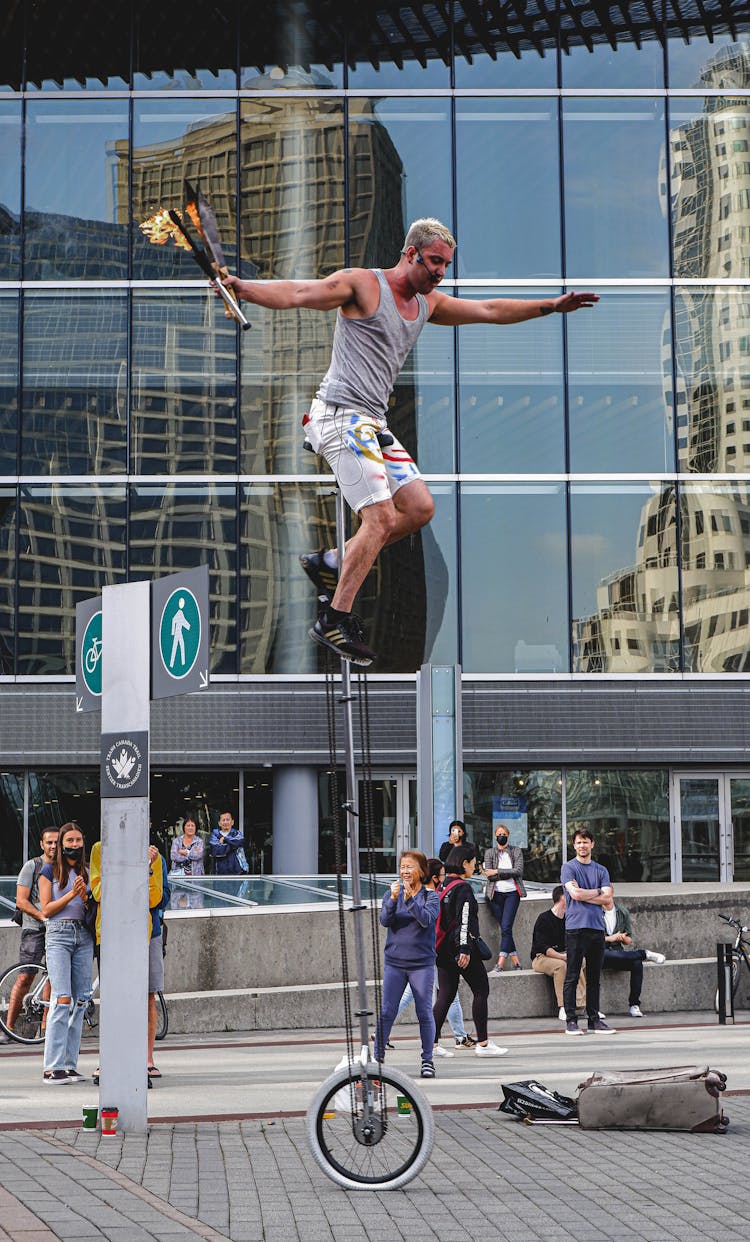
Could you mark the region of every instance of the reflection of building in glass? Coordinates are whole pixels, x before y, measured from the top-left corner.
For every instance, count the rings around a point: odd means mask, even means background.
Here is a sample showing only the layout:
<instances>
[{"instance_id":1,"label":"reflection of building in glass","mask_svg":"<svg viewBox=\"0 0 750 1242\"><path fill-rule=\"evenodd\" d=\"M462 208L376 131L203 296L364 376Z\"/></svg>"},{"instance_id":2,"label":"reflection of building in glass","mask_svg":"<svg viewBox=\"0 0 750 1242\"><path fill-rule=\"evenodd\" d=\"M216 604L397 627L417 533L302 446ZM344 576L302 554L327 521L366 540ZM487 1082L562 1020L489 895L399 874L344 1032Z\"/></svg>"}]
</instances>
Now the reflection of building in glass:
<instances>
[{"instance_id":1,"label":"reflection of building in glass","mask_svg":"<svg viewBox=\"0 0 750 1242\"><path fill-rule=\"evenodd\" d=\"M681 490L680 517L681 584L677 572L677 518L675 488L665 484L642 508L634 566L609 575L597 588L597 613L573 621L574 668L585 672L679 672L679 593L681 585L684 634L684 669L693 672L735 672L750 669L750 504L746 483L685 486ZM680 469L700 475L750 472L750 296L741 288L684 285L675 297L676 422ZM750 109L745 98L707 96L701 115L672 129L670 137L670 177L675 273L684 279L723 279L750 276ZM704 67L700 83L705 89L750 88L750 43L742 42L721 49ZM669 325L665 325L663 347L665 368L672 366Z\"/></svg>"}]
</instances>

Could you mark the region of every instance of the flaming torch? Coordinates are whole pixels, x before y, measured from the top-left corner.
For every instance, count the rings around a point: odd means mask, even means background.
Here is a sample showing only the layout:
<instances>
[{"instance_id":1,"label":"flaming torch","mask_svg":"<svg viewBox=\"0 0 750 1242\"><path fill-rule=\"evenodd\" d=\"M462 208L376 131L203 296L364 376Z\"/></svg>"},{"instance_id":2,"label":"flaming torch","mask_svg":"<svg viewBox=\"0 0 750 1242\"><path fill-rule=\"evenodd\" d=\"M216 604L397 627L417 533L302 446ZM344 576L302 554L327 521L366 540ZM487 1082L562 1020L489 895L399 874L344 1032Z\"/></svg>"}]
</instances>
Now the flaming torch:
<instances>
[{"instance_id":1,"label":"flaming torch","mask_svg":"<svg viewBox=\"0 0 750 1242\"><path fill-rule=\"evenodd\" d=\"M140 224L139 228L152 244L161 245L171 241L177 246L189 252L214 285L225 304L225 314L239 322L245 331L252 326L243 313L232 291L224 285L223 280L228 274L213 210L199 188L193 188L186 180L185 185L187 199L186 212L199 234L204 246L197 244L189 233L182 213L172 208L163 208Z\"/></svg>"}]
</instances>

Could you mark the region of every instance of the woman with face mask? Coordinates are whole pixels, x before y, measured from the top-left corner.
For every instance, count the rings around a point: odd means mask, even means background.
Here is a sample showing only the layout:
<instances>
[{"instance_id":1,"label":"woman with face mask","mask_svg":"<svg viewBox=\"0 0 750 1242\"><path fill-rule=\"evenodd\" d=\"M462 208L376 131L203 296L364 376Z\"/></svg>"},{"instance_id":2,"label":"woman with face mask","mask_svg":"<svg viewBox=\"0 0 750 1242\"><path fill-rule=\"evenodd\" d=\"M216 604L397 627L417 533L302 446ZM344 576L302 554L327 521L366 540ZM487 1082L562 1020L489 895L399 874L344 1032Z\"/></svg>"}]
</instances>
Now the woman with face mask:
<instances>
[{"instance_id":1,"label":"woman with face mask","mask_svg":"<svg viewBox=\"0 0 750 1242\"><path fill-rule=\"evenodd\" d=\"M522 969L517 953L513 933L513 924L522 896L526 895L523 879L524 860L522 850L518 847L509 845L509 831L506 825L500 823L495 830L495 846L485 852L484 872L487 880L486 899L491 912L499 924L501 930L500 949L496 967L490 973L494 975L501 973L509 955L514 969Z\"/></svg>"},{"instance_id":2,"label":"woman with face mask","mask_svg":"<svg viewBox=\"0 0 750 1242\"><path fill-rule=\"evenodd\" d=\"M42 912L46 920L46 959L51 987L50 1010L46 1029L43 1082L48 1085L65 1085L86 1080L77 1070L84 1014L92 989L93 936L84 921L90 896L83 834L76 823L67 823L61 827L55 861L44 865L39 878L39 893Z\"/></svg>"}]
</instances>

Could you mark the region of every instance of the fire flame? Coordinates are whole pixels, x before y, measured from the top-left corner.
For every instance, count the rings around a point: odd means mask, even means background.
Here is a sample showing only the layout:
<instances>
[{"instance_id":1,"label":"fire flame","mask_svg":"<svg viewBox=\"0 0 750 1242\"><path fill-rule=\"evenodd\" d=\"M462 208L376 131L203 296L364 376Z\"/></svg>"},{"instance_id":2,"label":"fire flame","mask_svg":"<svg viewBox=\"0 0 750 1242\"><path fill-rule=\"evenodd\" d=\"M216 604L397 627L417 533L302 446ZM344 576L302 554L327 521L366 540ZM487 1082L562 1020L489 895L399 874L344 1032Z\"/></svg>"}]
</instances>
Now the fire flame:
<instances>
[{"instance_id":1,"label":"fire flame","mask_svg":"<svg viewBox=\"0 0 750 1242\"><path fill-rule=\"evenodd\" d=\"M139 227L152 244L163 245L171 239L176 246L188 251L192 248L175 223L171 220L167 209L163 209L140 223Z\"/></svg>"}]
</instances>

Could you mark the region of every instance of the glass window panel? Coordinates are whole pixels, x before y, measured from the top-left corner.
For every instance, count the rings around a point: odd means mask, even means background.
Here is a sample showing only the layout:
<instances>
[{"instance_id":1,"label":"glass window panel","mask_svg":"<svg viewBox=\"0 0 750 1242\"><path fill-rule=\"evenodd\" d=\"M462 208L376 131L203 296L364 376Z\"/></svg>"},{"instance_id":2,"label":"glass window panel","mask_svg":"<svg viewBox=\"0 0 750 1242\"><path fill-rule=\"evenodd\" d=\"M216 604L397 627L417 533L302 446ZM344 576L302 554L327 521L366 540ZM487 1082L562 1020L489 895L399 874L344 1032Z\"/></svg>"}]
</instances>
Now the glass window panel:
<instances>
[{"instance_id":1,"label":"glass window panel","mask_svg":"<svg viewBox=\"0 0 750 1242\"><path fill-rule=\"evenodd\" d=\"M572 625L573 672L608 673L667 673L680 671L676 509L675 484L637 483L571 484L570 503L573 620Z\"/></svg>"},{"instance_id":2,"label":"glass window panel","mask_svg":"<svg viewBox=\"0 0 750 1242\"><path fill-rule=\"evenodd\" d=\"M149 0L135 0L134 89L162 90L235 89L237 84L237 9L234 3L212 4L204 7L191 5L186 7L184 0L159 0L158 5Z\"/></svg>"},{"instance_id":3,"label":"glass window panel","mask_svg":"<svg viewBox=\"0 0 750 1242\"><path fill-rule=\"evenodd\" d=\"M4 98L0 102L0 280L19 279L20 248L21 242L20 221L21 153L21 102Z\"/></svg>"},{"instance_id":4,"label":"glass window panel","mask_svg":"<svg viewBox=\"0 0 750 1242\"><path fill-rule=\"evenodd\" d=\"M750 779L739 777L729 777L730 788L733 856L733 882L748 882L750 878Z\"/></svg>"},{"instance_id":5,"label":"glass window panel","mask_svg":"<svg viewBox=\"0 0 750 1242\"><path fill-rule=\"evenodd\" d=\"M720 853L720 837L722 813L719 801L719 781L716 776L702 778L679 777L679 793L682 882L708 881L717 882L721 879Z\"/></svg>"},{"instance_id":6,"label":"glass window panel","mask_svg":"<svg viewBox=\"0 0 750 1242\"><path fill-rule=\"evenodd\" d=\"M150 777L150 797L151 839L169 863L173 838L180 836L185 817L191 816L195 819L199 835L207 848L210 834L224 810L229 810L239 828L239 771L235 769L213 769L208 771L152 771ZM207 875L211 869L211 861L205 848L204 863ZM180 908L175 901L172 908Z\"/></svg>"},{"instance_id":7,"label":"glass window panel","mask_svg":"<svg viewBox=\"0 0 750 1242\"><path fill-rule=\"evenodd\" d=\"M669 84L672 88L723 89L747 86L748 43L742 36L750 33L750 20L746 0L722 0L720 5L686 5L683 0L666 0L666 19ZM710 28L705 18L706 8L710 9Z\"/></svg>"},{"instance_id":8,"label":"glass window panel","mask_svg":"<svg viewBox=\"0 0 750 1242\"><path fill-rule=\"evenodd\" d=\"M131 580L150 579L208 563L211 619L211 670L215 673L236 673L237 623L237 505L235 485L137 484L130 489L129 560Z\"/></svg>"},{"instance_id":9,"label":"glass window panel","mask_svg":"<svg viewBox=\"0 0 750 1242\"><path fill-rule=\"evenodd\" d=\"M237 465L236 374L237 327L235 321L224 316L220 302L198 290L169 294L147 291L133 294L132 315L133 396L132 401L131 471L137 474L151 474L235 472Z\"/></svg>"},{"instance_id":10,"label":"glass window panel","mask_svg":"<svg viewBox=\"0 0 750 1242\"><path fill-rule=\"evenodd\" d=\"M231 270L236 270L237 193L236 188L237 131L236 106L230 99L181 98L135 99L133 107L132 198L133 242L133 274L136 279L171 277L193 280L202 275L191 256L170 242L163 245L151 245L138 227L142 221L162 208L182 209L185 199L184 180L200 187L209 199L213 208L226 261ZM118 146L117 184L118 218L127 219L128 147L126 143Z\"/></svg>"},{"instance_id":11,"label":"glass window panel","mask_svg":"<svg viewBox=\"0 0 750 1242\"><path fill-rule=\"evenodd\" d=\"M99 91L105 89L122 90L128 88L130 79L130 47L131 37L130 0L107 0L106 4L62 3L58 0L33 0L33 3L19 4L27 13L26 64L27 90L61 91L71 91L86 88Z\"/></svg>"},{"instance_id":12,"label":"glass window panel","mask_svg":"<svg viewBox=\"0 0 750 1242\"><path fill-rule=\"evenodd\" d=\"M353 88L406 88L419 89L450 86L450 28L448 11L439 1L407 6L359 5L347 9L347 35L348 87Z\"/></svg>"},{"instance_id":13,"label":"glass window panel","mask_svg":"<svg viewBox=\"0 0 750 1242\"><path fill-rule=\"evenodd\" d=\"M461 495L461 547L463 618L461 662L465 672L568 672L566 540L565 489L559 484L464 484Z\"/></svg>"},{"instance_id":14,"label":"glass window panel","mask_svg":"<svg viewBox=\"0 0 750 1242\"><path fill-rule=\"evenodd\" d=\"M560 184L558 110L557 99L499 99L477 98L456 100L456 133L458 245L456 256L458 274L466 277L537 278L561 276L559 188Z\"/></svg>"},{"instance_id":15,"label":"glass window panel","mask_svg":"<svg viewBox=\"0 0 750 1242\"><path fill-rule=\"evenodd\" d=\"M73 771L29 771L29 856L33 857L41 852L41 834L44 828L55 825L59 827L68 822L75 821L79 824L84 835L88 855L94 842L100 838L101 809L100 796L100 774L97 768L79 768Z\"/></svg>"},{"instance_id":16,"label":"glass window panel","mask_svg":"<svg viewBox=\"0 0 750 1242\"><path fill-rule=\"evenodd\" d=\"M719 287L683 287L675 289L675 349L677 373L677 394L678 461L681 471L695 473L742 473L750 471L750 333L750 289L726 286Z\"/></svg>"},{"instance_id":17,"label":"glass window panel","mask_svg":"<svg viewBox=\"0 0 750 1242\"><path fill-rule=\"evenodd\" d=\"M669 881L671 877L670 852L669 781L667 770L623 770L591 769L587 770L571 770L566 773L566 810L568 841L572 841L575 831L585 828L595 837L594 856L608 870L613 883Z\"/></svg>"},{"instance_id":18,"label":"glass window panel","mask_svg":"<svg viewBox=\"0 0 750 1242\"><path fill-rule=\"evenodd\" d=\"M351 99L349 113L350 172L350 263L354 266L388 266L396 262L409 224L417 218L437 217L450 229L452 225L451 170L450 166L451 134L449 100L442 98L411 98Z\"/></svg>"},{"instance_id":19,"label":"glass window panel","mask_svg":"<svg viewBox=\"0 0 750 1242\"><path fill-rule=\"evenodd\" d=\"M117 172L121 149L128 144L128 100L36 99L27 102L25 138L24 277L33 280L126 278L127 274L127 231L118 193L118 181L128 173Z\"/></svg>"},{"instance_id":20,"label":"glass window panel","mask_svg":"<svg viewBox=\"0 0 750 1242\"><path fill-rule=\"evenodd\" d=\"M605 276L638 278L670 275L663 167L665 129L663 99L576 98L563 100L566 270L570 278Z\"/></svg>"},{"instance_id":21,"label":"glass window panel","mask_svg":"<svg viewBox=\"0 0 750 1242\"><path fill-rule=\"evenodd\" d=\"M343 87L344 36L340 10L334 0L255 0L253 6L240 6L240 84L242 89L271 90L289 88L299 89L307 87L317 90Z\"/></svg>"},{"instance_id":22,"label":"glass window panel","mask_svg":"<svg viewBox=\"0 0 750 1242\"><path fill-rule=\"evenodd\" d=\"M0 475L13 475L17 473L18 391L18 293L10 291L0 291Z\"/></svg>"},{"instance_id":23,"label":"glass window panel","mask_svg":"<svg viewBox=\"0 0 750 1242\"><path fill-rule=\"evenodd\" d=\"M561 29L561 66L563 87L594 88L656 88L664 86L663 28L661 21L661 3L630 1L626 4L592 4L590 0L562 0Z\"/></svg>"},{"instance_id":24,"label":"glass window panel","mask_svg":"<svg viewBox=\"0 0 750 1242\"><path fill-rule=\"evenodd\" d=\"M345 265L344 214L344 148L343 105L340 99L279 98L241 101L240 153L241 245L242 272L246 277L306 279L323 277Z\"/></svg>"},{"instance_id":25,"label":"glass window panel","mask_svg":"<svg viewBox=\"0 0 750 1242\"><path fill-rule=\"evenodd\" d=\"M672 337L669 290L623 289L604 289L599 303L593 309L581 311L567 317L570 424L570 468L573 473L674 471L673 395L671 341Z\"/></svg>"},{"instance_id":26,"label":"glass window panel","mask_svg":"<svg viewBox=\"0 0 750 1242\"><path fill-rule=\"evenodd\" d=\"M713 483L685 484L681 489L681 549L685 670L690 672L731 673L750 671L750 596L747 585L747 572L750 567L750 488L745 481L734 484Z\"/></svg>"},{"instance_id":27,"label":"glass window panel","mask_svg":"<svg viewBox=\"0 0 750 1242\"><path fill-rule=\"evenodd\" d=\"M271 873L273 869L272 833L273 819L273 783L271 769L267 769L256 772L244 771L245 786L244 799L245 821L244 826L245 852L249 867L250 874L264 874Z\"/></svg>"},{"instance_id":28,"label":"glass window panel","mask_svg":"<svg viewBox=\"0 0 750 1242\"><path fill-rule=\"evenodd\" d=\"M24 15L24 6L20 3L6 4L0 9L0 91L18 91L22 89L23 81L24 39L23 35Z\"/></svg>"},{"instance_id":29,"label":"glass window panel","mask_svg":"<svg viewBox=\"0 0 750 1242\"><path fill-rule=\"evenodd\" d=\"M334 493L330 486L291 483L274 485L254 484L243 487L241 515L241 672L246 673L306 673L324 671L325 653L306 636L316 616L316 598L298 563L298 556L311 548L335 545ZM368 640L378 654L378 672L413 672L426 660L442 663L455 662L455 506L452 486L438 485L432 488L436 504L436 518L417 536L402 541L383 551L359 594L356 609L362 619Z\"/></svg>"},{"instance_id":30,"label":"glass window panel","mask_svg":"<svg viewBox=\"0 0 750 1242\"><path fill-rule=\"evenodd\" d=\"M479 847L479 857L483 859L485 850L493 844L493 824L501 813L501 799L515 800L520 817L515 822L517 830L525 827L528 842L524 847L524 879L537 883L559 884L562 859L562 812L561 799L562 775L559 770L542 771L529 769L505 770L471 765L464 767L464 818L468 838Z\"/></svg>"},{"instance_id":31,"label":"glass window panel","mask_svg":"<svg viewBox=\"0 0 750 1242\"><path fill-rule=\"evenodd\" d=\"M75 604L100 593L103 587L126 580L125 537L126 499L124 487L67 484L27 485L21 488L20 507L18 589L18 673L32 675L72 675L75 671Z\"/></svg>"},{"instance_id":32,"label":"glass window panel","mask_svg":"<svg viewBox=\"0 0 750 1242\"><path fill-rule=\"evenodd\" d=\"M536 0L500 9L488 4L461 3L457 1L454 5L455 86L477 89L506 89L555 88L557 84L557 18L554 5L542 5Z\"/></svg>"},{"instance_id":33,"label":"glass window panel","mask_svg":"<svg viewBox=\"0 0 750 1242\"><path fill-rule=\"evenodd\" d=\"M127 407L126 348L127 324L127 303L125 294L59 291L55 296L27 293L25 299L24 360L23 471L28 474L65 473L105 473L124 469Z\"/></svg>"},{"instance_id":34,"label":"glass window panel","mask_svg":"<svg viewBox=\"0 0 750 1242\"><path fill-rule=\"evenodd\" d=\"M454 331L443 326L428 323L406 361L393 391L387 424L396 437L413 457L424 474L454 472L455 466Z\"/></svg>"},{"instance_id":35,"label":"glass window panel","mask_svg":"<svg viewBox=\"0 0 750 1242\"><path fill-rule=\"evenodd\" d=\"M16 514L17 500L15 487L0 487L0 674L11 675L16 671L14 667L16 580Z\"/></svg>"},{"instance_id":36,"label":"glass window panel","mask_svg":"<svg viewBox=\"0 0 750 1242\"><path fill-rule=\"evenodd\" d=\"M0 772L0 876L15 876L20 871L23 861L24 775L22 771L6 770ZM0 919L10 917L11 911L4 907L0 907ZM30 855L33 856L33 846L30 841Z\"/></svg>"},{"instance_id":37,"label":"glass window panel","mask_svg":"<svg viewBox=\"0 0 750 1242\"><path fill-rule=\"evenodd\" d=\"M669 116L670 172L670 200L672 220L674 273L678 278L746 278L750 273L750 248L747 241L750 222L750 101L740 98L712 97L671 99Z\"/></svg>"},{"instance_id":38,"label":"glass window panel","mask_svg":"<svg viewBox=\"0 0 750 1242\"><path fill-rule=\"evenodd\" d=\"M562 316L553 315L507 326L473 324L458 328L460 435L460 459L462 473L560 473L565 471L565 442L562 339ZM482 290L482 297L527 297L530 290ZM559 289L533 289L533 298L560 296Z\"/></svg>"},{"instance_id":39,"label":"glass window panel","mask_svg":"<svg viewBox=\"0 0 750 1242\"><path fill-rule=\"evenodd\" d=\"M74 475L119 473L125 470L127 430L127 294L123 292L59 290L53 295L28 291L24 296L22 449L22 472L31 475L68 474Z\"/></svg>"}]
</instances>

